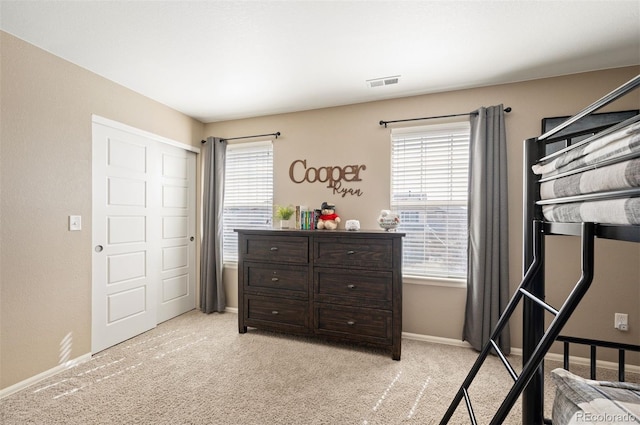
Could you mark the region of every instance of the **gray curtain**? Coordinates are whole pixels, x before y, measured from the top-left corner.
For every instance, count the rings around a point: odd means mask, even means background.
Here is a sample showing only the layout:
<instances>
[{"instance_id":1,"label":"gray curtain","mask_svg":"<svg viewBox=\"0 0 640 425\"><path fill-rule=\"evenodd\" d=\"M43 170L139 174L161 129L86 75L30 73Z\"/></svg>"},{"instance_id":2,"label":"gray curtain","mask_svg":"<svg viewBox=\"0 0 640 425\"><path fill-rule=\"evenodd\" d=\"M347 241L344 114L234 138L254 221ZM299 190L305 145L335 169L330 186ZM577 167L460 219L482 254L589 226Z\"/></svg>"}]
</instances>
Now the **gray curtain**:
<instances>
[{"instance_id":1,"label":"gray curtain","mask_svg":"<svg viewBox=\"0 0 640 425\"><path fill-rule=\"evenodd\" d=\"M226 302L222 276L223 264L222 260L223 228L222 224L223 212L225 161L227 142L210 136L202 149L203 159L203 234L201 250L200 295L200 308L203 313L223 312L226 306Z\"/></svg>"},{"instance_id":2,"label":"gray curtain","mask_svg":"<svg viewBox=\"0 0 640 425\"><path fill-rule=\"evenodd\" d=\"M506 138L503 105L481 108L471 115L470 159L468 213L469 236L468 247L468 266L467 295L463 339L467 341L478 351L487 343L500 315L509 301L508 260L507 164L506 151ZM505 355L510 353L510 338L508 324L496 342Z\"/></svg>"}]
</instances>

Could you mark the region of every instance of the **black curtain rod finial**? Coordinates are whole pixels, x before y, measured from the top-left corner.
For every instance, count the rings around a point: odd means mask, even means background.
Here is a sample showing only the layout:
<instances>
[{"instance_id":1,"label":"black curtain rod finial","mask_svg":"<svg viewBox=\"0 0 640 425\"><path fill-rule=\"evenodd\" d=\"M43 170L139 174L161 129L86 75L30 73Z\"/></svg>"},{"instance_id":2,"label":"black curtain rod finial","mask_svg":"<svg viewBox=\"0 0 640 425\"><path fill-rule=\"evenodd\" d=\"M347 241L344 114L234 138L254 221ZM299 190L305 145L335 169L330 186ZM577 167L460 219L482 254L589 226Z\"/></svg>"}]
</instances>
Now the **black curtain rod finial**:
<instances>
[{"instance_id":1,"label":"black curtain rod finial","mask_svg":"<svg viewBox=\"0 0 640 425\"><path fill-rule=\"evenodd\" d=\"M504 109L504 112L508 113L512 111L512 108L510 107L508 107Z\"/></svg>"},{"instance_id":2,"label":"black curtain rod finial","mask_svg":"<svg viewBox=\"0 0 640 425\"><path fill-rule=\"evenodd\" d=\"M202 139L204 140L201 140L202 145L203 144L206 143L206 140Z\"/></svg>"}]
</instances>

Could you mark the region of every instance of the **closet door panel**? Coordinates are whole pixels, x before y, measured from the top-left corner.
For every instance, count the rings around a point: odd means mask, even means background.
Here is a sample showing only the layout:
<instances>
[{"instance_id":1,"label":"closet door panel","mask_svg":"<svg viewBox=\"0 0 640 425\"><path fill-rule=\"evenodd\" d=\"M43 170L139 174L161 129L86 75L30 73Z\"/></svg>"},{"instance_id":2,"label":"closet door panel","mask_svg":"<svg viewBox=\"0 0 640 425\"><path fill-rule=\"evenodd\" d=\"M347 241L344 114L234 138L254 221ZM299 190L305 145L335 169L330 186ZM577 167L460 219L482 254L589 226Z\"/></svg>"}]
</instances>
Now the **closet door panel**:
<instances>
[{"instance_id":1,"label":"closet door panel","mask_svg":"<svg viewBox=\"0 0 640 425\"><path fill-rule=\"evenodd\" d=\"M155 327L156 323L156 293L157 289L155 263L159 250L153 240L152 233L154 223L152 206L154 202L153 183L155 179L156 167L152 159L152 142L146 138L93 122L93 166L92 275L92 352L97 352Z\"/></svg>"},{"instance_id":2,"label":"closet door panel","mask_svg":"<svg viewBox=\"0 0 640 425\"><path fill-rule=\"evenodd\" d=\"M159 160L162 166L160 180L162 197L159 212L162 224L160 244L162 252L162 266L160 274L160 283L158 311L158 322L164 321L195 308L196 224L196 189L195 154L184 150L165 145L160 147Z\"/></svg>"}]
</instances>

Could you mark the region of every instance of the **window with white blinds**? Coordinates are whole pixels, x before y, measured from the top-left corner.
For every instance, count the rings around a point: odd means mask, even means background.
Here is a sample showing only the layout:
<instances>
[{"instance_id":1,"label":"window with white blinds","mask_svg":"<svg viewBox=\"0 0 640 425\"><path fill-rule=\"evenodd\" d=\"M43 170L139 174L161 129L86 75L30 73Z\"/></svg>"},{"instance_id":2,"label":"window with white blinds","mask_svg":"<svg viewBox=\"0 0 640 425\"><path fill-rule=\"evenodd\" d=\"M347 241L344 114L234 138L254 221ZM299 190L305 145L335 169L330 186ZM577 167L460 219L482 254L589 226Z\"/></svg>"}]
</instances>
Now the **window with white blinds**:
<instances>
[{"instance_id":1,"label":"window with white blinds","mask_svg":"<svg viewBox=\"0 0 640 425\"><path fill-rule=\"evenodd\" d=\"M223 222L223 262L228 263L238 262L237 244L237 234L234 229L271 229L273 194L273 164L272 141L263 142L231 144L227 146L225 169L225 180Z\"/></svg>"},{"instance_id":2,"label":"window with white blinds","mask_svg":"<svg viewBox=\"0 0 640 425\"><path fill-rule=\"evenodd\" d=\"M397 230L407 234L403 240L403 275L407 277L430 278L466 279L467 259L467 210L470 125L466 122L436 125L392 131L391 196L391 208L399 213L401 222Z\"/></svg>"}]
</instances>

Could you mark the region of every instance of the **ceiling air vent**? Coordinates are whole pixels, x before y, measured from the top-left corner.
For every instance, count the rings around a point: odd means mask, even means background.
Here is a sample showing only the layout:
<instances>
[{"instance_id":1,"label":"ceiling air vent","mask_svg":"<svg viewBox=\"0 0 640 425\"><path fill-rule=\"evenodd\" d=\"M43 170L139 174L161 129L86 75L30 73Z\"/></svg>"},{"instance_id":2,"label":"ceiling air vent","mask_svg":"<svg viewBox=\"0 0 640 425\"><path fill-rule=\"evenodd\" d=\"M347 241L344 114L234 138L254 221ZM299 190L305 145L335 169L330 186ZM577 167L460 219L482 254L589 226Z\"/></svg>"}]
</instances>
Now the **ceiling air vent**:
<instances>
[{"instance_id":1,"label":"ceiling air vent","mask_svg":"<svg viewBox=\"0 0 640 425\"><path fill-rule=\"evenodd\" d=\"M397 76L392 76L367 80L367 84L370 88L379 87L396 84L399 82L400 75L395 75Z\"/></svg>"}]
</instances>

